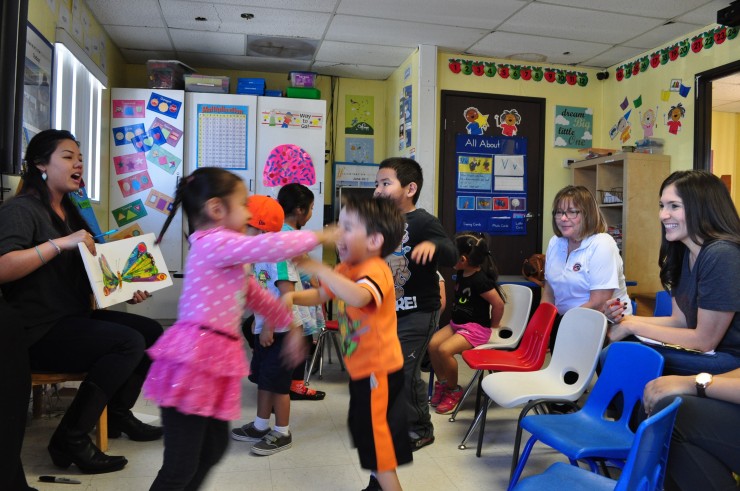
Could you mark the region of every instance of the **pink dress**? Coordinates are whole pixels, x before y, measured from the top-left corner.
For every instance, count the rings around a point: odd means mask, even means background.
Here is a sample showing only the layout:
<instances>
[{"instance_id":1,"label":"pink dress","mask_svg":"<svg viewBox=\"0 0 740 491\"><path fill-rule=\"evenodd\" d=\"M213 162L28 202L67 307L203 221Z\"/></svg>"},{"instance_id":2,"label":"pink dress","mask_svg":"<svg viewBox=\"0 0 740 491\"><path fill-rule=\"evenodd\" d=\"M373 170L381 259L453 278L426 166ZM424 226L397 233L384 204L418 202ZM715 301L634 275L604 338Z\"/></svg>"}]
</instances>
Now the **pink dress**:
<instances>
[{"instance_id":1,"label":"pink dress","mask_svg":"<svg viewBox=\"0 0 740 491\"><path fill-rule=\"evenodd\" d=\"M185 279L179 303L178 319L147 352L153 361L143 388L144 395L162 407L172 407L183 413L225 420L235 420L241 417L241 380L248 372L240 327L243 310L247 307L269 319L275 326L288 326L292 321L292 313L276 298L258 284L245 264L260 261L278 262L309 251L319 244L314 233L301 231L272 233L251 237L220 227L196 232L190 236L191 247L185 270Z\"/></svg>"}]
</instances>

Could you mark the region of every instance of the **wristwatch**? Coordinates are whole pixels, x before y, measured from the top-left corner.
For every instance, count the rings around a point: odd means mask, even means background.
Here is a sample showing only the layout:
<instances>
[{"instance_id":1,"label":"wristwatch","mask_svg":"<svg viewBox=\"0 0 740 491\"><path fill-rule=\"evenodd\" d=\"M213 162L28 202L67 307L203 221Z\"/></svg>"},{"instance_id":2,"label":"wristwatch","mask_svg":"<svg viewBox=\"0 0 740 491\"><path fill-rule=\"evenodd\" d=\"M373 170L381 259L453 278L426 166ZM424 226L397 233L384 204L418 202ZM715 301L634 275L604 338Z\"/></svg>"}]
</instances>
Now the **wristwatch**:
<instances>
[{"instance_id":1,"label":"wristwatch","mask_svg":"<svg viewBox=\"0 0 740 491\"><path fill-rule=\"evenodd\" d=\"M713 376L708 373L699 373L695 378L695 385L698 397L706 398L706 388L711 384L713 380Z\"/></svg>"}]
</instances>

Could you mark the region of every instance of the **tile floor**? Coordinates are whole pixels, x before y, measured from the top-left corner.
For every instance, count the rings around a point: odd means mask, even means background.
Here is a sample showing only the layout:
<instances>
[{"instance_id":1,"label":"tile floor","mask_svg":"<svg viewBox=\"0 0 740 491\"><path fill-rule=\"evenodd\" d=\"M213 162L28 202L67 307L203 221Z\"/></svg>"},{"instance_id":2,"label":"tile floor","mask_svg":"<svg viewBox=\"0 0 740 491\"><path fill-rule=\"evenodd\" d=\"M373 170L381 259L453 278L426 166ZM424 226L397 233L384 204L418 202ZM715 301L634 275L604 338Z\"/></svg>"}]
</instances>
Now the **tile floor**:
<instances>
[{"instance_id":1,"label":"tile floor","mask_svg":"<svg viewBox=\"0 0 740 491\"><path fill-rule=\"evenodd\" d=\"M361 490L367 485L369 472L360 468L355 450L351 448L346 426L346 416L348 404L347 377L335 360L333 364L324 366L323 381L314 376L310 386L328 392L324 401L294 401L291 412L292 448L268 457L250 455L248 443L231 441L226 457L212 471L203 489L211 491ZM404 490L504 490L507 484L518 409L490 408L481 458L475 456L476 434L466 450L459 450L458 445L473 418L474 397L469 397L455 422L449 422L447 417L432 412L436 438L435 443L414 453L414 462L397 470ZM114 473L95 475L81 475L74 465L65 471L54 467L45 449L59 416L47 416L29 422L22 455L29 484L39 490L76 491L135 491L148 489L161 465L163 448L162 441L148 442L132 442L125 438L110 440L109 455L125 455L129 461L125 469ZM537 446L525 470L525 475L541 472L554 461L565 461L560 455L545 447ZM245 379L243 397L243 419L233 424L242 424L252 420L256 410L256 387ZM134 409L138 416L147 421L158 423L158 409L146 400L140 399ZM83 482L79 486L39 483L38 475L51 475L73 477ZM468 381L473 373L462 363L460 381Z\"/></svg>"}]
</instances>

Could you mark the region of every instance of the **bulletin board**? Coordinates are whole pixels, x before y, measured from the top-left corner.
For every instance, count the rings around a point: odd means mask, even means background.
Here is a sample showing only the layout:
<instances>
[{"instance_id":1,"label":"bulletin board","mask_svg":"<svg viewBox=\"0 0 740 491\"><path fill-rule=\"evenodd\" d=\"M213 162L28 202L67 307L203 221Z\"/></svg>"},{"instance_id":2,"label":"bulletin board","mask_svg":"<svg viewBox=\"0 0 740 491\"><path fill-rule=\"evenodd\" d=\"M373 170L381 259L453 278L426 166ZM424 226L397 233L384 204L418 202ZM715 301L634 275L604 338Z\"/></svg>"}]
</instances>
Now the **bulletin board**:
<instances>
[{"instance_id":1,"label":"bulletin board","mask_svg":"<svg viewBox=\"0 0 740 491\"><path fill-rule=\"evenodd\" d=\"M475 231L495 235L526 235L527 193L527 137L482 136L459 134L456 138L456 232L467 231Z\"/></svg>"}]
</instances>

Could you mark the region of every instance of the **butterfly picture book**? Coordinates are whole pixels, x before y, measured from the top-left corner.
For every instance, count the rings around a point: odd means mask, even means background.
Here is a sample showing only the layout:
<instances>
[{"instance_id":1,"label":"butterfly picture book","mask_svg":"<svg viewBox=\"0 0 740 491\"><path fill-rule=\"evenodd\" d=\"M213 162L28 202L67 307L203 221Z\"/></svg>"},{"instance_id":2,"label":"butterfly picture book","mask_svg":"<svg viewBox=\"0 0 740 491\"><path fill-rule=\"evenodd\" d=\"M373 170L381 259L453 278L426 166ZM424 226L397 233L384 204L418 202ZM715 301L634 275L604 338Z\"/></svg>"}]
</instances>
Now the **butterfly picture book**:
<instances>
[{"instance_id":1,"label":"butterfly picture book","mask_svg":"<svg viewBox=\"0 0 740 491\"><path fill-rule=\"evenodd\" d=\"M155 235L152 233L96 245L96 256L92 255L83 243L78 244L82 258L98 307L103 308L130 300L137 290L152 292L173 285L171 275L167 268L160 247L154 244Z\"/></svg>"}]
</instances>

